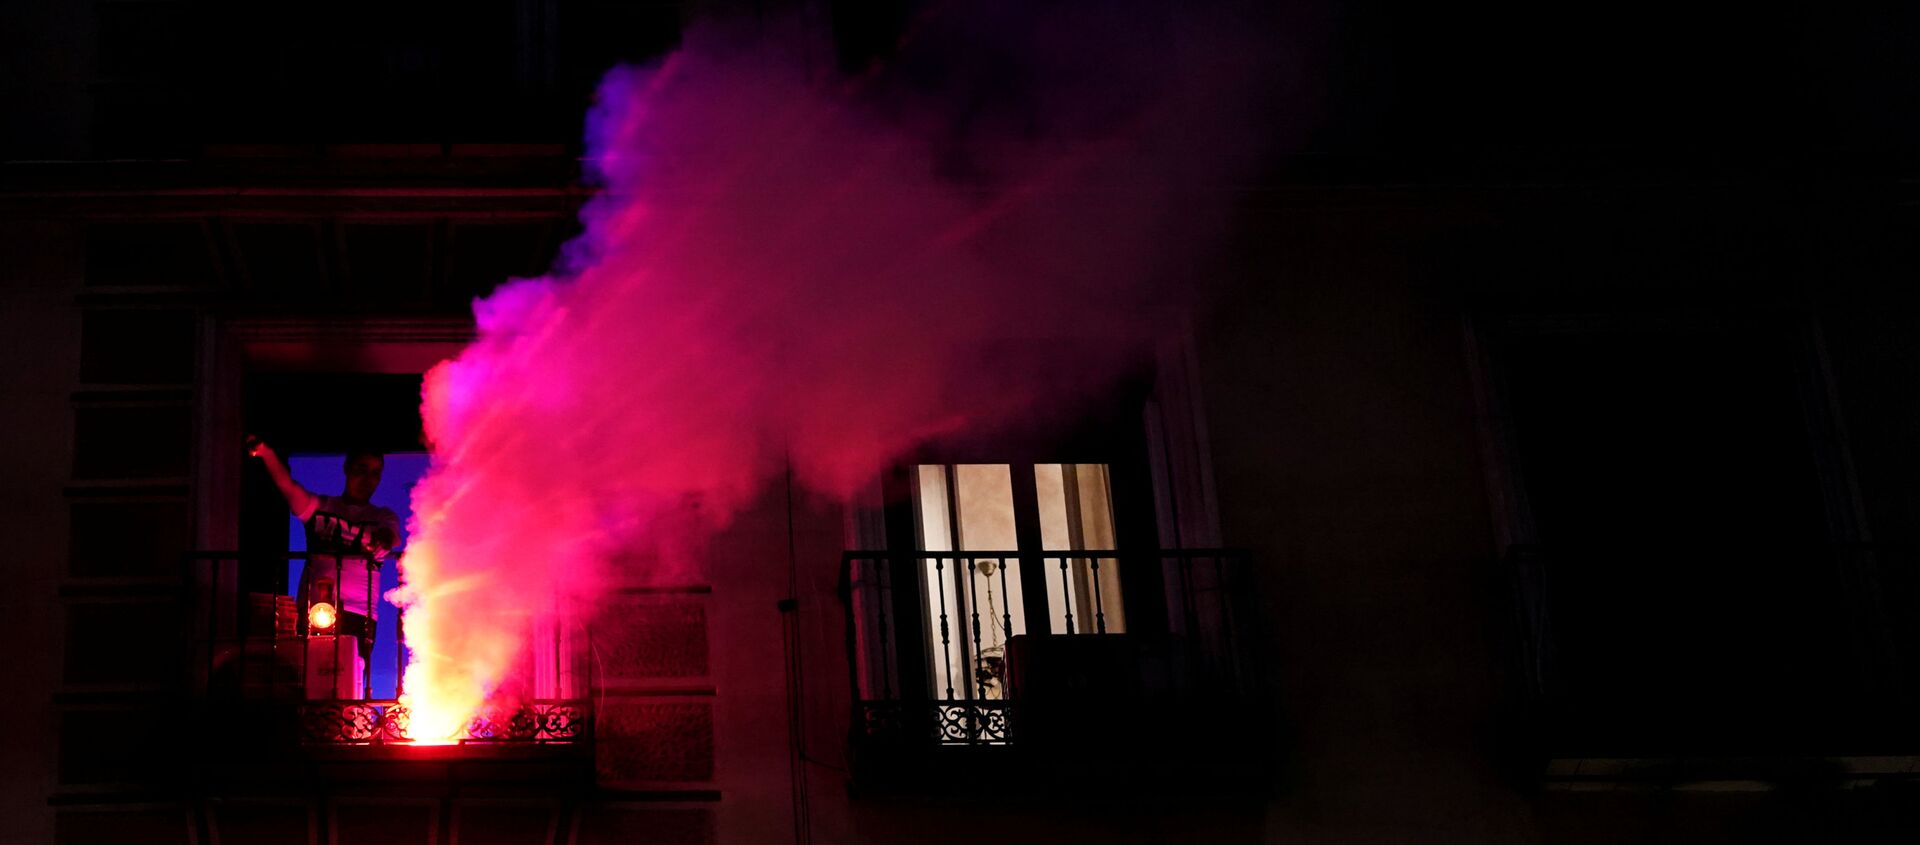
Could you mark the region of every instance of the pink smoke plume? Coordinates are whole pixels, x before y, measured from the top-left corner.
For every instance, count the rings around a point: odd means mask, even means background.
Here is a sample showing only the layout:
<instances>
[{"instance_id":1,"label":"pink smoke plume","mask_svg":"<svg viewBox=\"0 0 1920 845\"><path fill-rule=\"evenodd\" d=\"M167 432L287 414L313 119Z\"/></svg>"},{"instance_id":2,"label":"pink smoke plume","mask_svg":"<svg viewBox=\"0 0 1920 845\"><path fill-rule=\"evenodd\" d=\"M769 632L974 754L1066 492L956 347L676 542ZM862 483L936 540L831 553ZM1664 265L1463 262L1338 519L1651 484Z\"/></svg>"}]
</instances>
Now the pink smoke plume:
<instances>
[{"instance_id":1,"label":"pink smoke plume","mask_svg":"<svg viewBox=\"0 0 1920 845\"><path fill-rule=\"evenodd\" d=\"M1073 57L1022 36L979 41L980 31L957 26L921 38L894 67L851 80L808 69L784 38L700 25L661 63L609 73L589 121L589 166L600 190L583 211L584 230L550 276L509 283L475 306L478 340L427 376L423 408L433 465L414 491L412 545L402 561L404 624L416 656L404 673L416 738L449 736L494 695L512 695L508 668L526 654L528 624L551 615L557 598L586 594L635 548L697 547L699 529L677 516L693 503L711 528L787 470L813 491L840 496L874 480L890 461L931 438L1000 427L1098 392L1179 321L1187 260L1219 224L1219 203L1198 198L1252 147L1231 136L1244 112L1221 111L1229 85L1200 75L1152 77L1156 64L1087 32Z\"/></svg>"}]
</instances>

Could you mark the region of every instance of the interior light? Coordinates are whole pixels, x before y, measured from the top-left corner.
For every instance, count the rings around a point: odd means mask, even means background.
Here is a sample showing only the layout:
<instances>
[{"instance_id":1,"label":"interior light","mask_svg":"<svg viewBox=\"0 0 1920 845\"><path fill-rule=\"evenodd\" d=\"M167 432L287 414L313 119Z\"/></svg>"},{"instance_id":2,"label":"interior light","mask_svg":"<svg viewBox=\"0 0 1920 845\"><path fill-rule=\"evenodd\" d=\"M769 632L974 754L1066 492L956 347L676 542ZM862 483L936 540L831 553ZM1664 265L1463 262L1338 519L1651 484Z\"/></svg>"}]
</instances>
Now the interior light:
<instances>
[{"instance_id":1,"label":"interior light","mask_svg":"<svg viewBox=\"0 0 1920 845\"><path fill-rule=\"evenodd\" d=\"M310 630L315 633L331 632L337 621L337 614L332 604L325 602L316 602L310 606L308 617Z\"/></svg>"}]
</instances>

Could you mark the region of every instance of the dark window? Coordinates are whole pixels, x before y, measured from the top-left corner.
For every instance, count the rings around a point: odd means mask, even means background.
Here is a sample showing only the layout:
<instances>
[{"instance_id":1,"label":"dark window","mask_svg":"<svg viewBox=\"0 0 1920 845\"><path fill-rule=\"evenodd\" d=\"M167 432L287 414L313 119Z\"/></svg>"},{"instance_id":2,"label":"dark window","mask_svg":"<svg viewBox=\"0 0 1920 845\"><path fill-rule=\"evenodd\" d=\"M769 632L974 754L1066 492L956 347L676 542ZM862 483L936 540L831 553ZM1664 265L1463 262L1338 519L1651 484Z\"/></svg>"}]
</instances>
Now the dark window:
<instances>
[{"instance_id":1,"label":"dark window","mask_svg":"<svg viewBox=\"0 0 1920 845\"><path fill-rule=\"evenodd\" d=\"M1854 560L1830 529L1832 467L1809 432L1821 407L1807 357L1793 332L1775 325L1736 321L1630 325L1616 322L1510 334L1500 346L1506 400L1529 523L1520 527L1544 590L1533 597L1543 605L1551 634L1547 681L1553 752L1572 756L1845 751L1862 722L1869 684L1854 616L1874 598L1849 585Z\"/></svg>"}]
</instances>

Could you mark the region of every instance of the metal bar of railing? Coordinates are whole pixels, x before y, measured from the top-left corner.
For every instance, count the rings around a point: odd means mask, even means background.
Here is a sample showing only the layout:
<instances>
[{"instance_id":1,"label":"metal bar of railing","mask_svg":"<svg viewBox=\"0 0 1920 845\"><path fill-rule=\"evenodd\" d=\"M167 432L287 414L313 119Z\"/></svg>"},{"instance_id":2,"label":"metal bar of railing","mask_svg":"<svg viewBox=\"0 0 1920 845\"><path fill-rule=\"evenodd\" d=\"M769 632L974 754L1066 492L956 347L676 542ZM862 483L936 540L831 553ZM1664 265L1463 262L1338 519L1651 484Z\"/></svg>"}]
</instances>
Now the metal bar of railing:
<instances>
[{"instance_id":1,"label":"metal bar of railing","mask_svg":"<svg viewBox=\"0 0 1920 845\"><path fill-rule=\"evenodd\" d=\"M1060 564L1059 568L1062 579L1062 601L1064 617L1064 633L1071 634L1075 633L1072 609L1072 600L1073 588L1069 566L1069 559L1063 555L1059 557Z\"/></svg>"},{"instance_id":2,"label":"metal bar of railing","mask_svg":"<svg viewBox=\"0 0 1920 845\"><path fill-rule=\"evenodd\" d=\"M291 552L277 553L193 552L186 555L187 581L196 594L192 602L205 604L205 626L199 637L205 663L197 686L208 693L231 686L236 695L247 695L256 670L255 661L270 663L283 657L279 600L266 604L246 599L244 569L266 563L282 566L293 560L308 561L300 592L304 602L295 605L294 630L303 630L317 597L307 587L318 568L333 567L333 588L324 598L336 606L336 619L346 612L344 575L346 560L364 557L369 563L364 572L364 610L371 611L377 606L377 569L371 565L371 557L346 554ZM363 663L362 698L372 696L373 661ZM395 645L396 672L404 668L404 635L396 634ZM349 669L336 660L329 686L336 694L340 687L340 673ZM363 614L368 624L357 633L372 636L372 613ZM302 651L299 662L303 667L308 656ZM337 627L335 636L345 636L345 631Z\"/></svg>"},{"instance_id":3,"label":"metal bar of railing","mask_svg":"<svg viewBox=\"0 0 1920 845\"><path fill-rule=\"evenodd\" d=\"M855 660L890 679L893 659L914 659L892 653L882 644L905 632L859 630L885 618L887 630L894 624L921 626L930 640L937 629L940 653L927 648L924 658L936 662L925 700L910 690L856 681L856 730L866 737L918 743L933 735L938 745L1003 745L1013 741L1023 691L1013 686L1036 671L1103 671L1095 664L1057 665L1044 649L1028 652L1033 662L1004 674L1004 685L995 690L984 662L965 659L987 652L990 629L996 624L1010 642L1016 634L1016 615L1027 622L1025 634L1044 637L1056 630L1042 619L1066 620L1075 609L1081 627L1068 626L1069 635L1137 635L1144 661L1135 671L1165 672L1164 690L1179 702L1258 694L1247 682L1256 669L1239 641L1242 591L1235 588L1247 553L1228 549L1173 549L1133 552L1076 549L1063 552L970 551L847 552L844 557L853 585L848 608ZM1107 618L1106 604L1123 598L1099 580L1139 566L1151 567L1169 588L1163 599L1172 613L1165 628L1121 625ZM885 570L889 561L912 562L935 580L930 586L922 583L924 615L904 617L904 603L893 620L865 605L878 599L879 582L863 573ZM1007 572L1015 558L1047 570L1061 568L1064 587L1057 594L1046 581L1038 615L1014 606L979 608L997 576L1003 594L1020 574ZM966 683L955 682L953 663L965 663ZM959 641L953 637L954 613L963 627ZM1174 652L1158 651L1159 633ZM1126 680L1089 678L1097 684Z\"/></svg>"},{"instance_id":4,"label":"metal bar of railing","mask_svg":"<svg viewBox=\"0 0 1920 845\"><path fill-rule=\"evenodd\" d=\"M1158 560L1170 589L1166 604L1176 613L1166 631L1185 657L1171 668L1192 680L1234 686L1241 682L1245 667L1231 653L1239 648L1235 582L1243 551L1228 549L1175 549L1129 552L1108 549L1026 554L1012 551L884 552L847 552L845 559L859 573L881 572L891 560L914 560L935 582L928 586L928 635L938 634L940 654L927 654L937 660L935 693L957 700L971 683L962 683L952 676L957 669L970 672L979 667L952 665L988 651L988 628L997 624L1007 641L1016 636L1015 601L994 609L997 620L983 618L980 577L1000 579L998 587L1004 596L1017 573L1008 573L1015 559L1025 559L1062 572L1062 589L1041 598L1040 605L1075 634L1152 633L1129 626L1119 629L1105 606L1117 597L1104 581L1132 566ZM881 624L860 641L872 644L861 657L887 680L866 694L895 695L891 679L898 656L890 651L894 623L877 579L864 574L856 580L856 591L864 593L864 601L881 601L877 610L862 610L859 625ZM954 639L954 612L961 613L961 639ZM1044 634L1050 627L1027 630L1028 634ZM996 564L997 574L986 571L988 561ZM954 610L963 602L972 604L971 609ZM1076 576L1093 583L1076 585ZM1082 605L1091 599L1092 611Z\"/></svg>"},{"instance_id":5,"label":"metal bar of railing","mask_svg":"<svg viewBox=\"0 0 1920 845\"><path fill-rule=\"evenodd\" d=\"M944 558L936 557L934 561L935 565L935 580L939 602L939 631L945 668L945 686L946 698L950 700L954 698L951 649L944 578Z\"/></svg>"},{"instance_id":6,"label":"metal bar of railing","mask_svg":"<svg viewBox=\"0 0 1920 845\"><path fill-rule=\"evenodd\" d=\"M372 680L373 661L371 659L377 623L375 619L377 608L374 599L374 582L379 564L370 557L362 561L362 570L365 590L364 595L364 621L362 625L362 633L369 641L361 652L367 656L362 661L362 696L371 698L374 694Z\"/></svg>"},{"instance_id":7,"label":"metal bar of railing","mask_svg":"<svg viewBox=\"0 0 1920 845\"><path fill-rule=\"evenodd\" d=\"M971 617L971 631L973 640L966 679L970 697L979 697L983 683L980 672L984 665L984 646L980 621L977 580L977 564L974 558L969 557L966 561L967 567L967 588L966 599Z\"/></svg>"},{"instance_id":8,"label":"metal bar of railing","mask_svg":"<svg viewBox=\"0 0 1920 845\"><path fill-rule=\"evenodd\" d=\"M192 552L185 556L182 584L188 592L182 606L195 609L184 617L192 629L188 659L203 666L193 688L210 703L228 698L247 699L261 694L278 698L285 683L299 684L305 672L285 664L290 659L304 665L307 649L285 650L282 628L304 620L313 601L323 598L338 605L337 612L346 612L341 598L351 594L352 584L341 589L347 563L354 555L287 553ZM583 719L589 711L584 704L566 698L569 686L561 682L563 656L555 656L553 695L537 697L529 703L541 713L558 714L533 723L543 734L525 737L517 721L499 741L573 742L587 727ZM305 607L277 593L249 593L248 572L264 564L283 566L294 559L309 562L308 576L323 579L330 567L335 581L330 594L309 593ZM334 675L323 679L326 697L305 701L300 708L374 708L372 712L385 713L395 699L375 699L370 670L363 676L363 697L353 700L338 698L349 660L335 660ZM377 606L377 568L367 567L362 587L368 611ZM399 675L404 669L405 633L396 628L394 641L396 678L394 697L400 694ZM382 733L378 736L308 740L323 742L361 744L394 741L405 737ZM548 737L549 727L564 722L567 732ZM592 661L588 661L586 686L592 688ZM298 620L286 617L286 612L298 608ZM564 714L552 709L563 704L567 709ZM556 637L556 649L568 648ZM332 655L339 658L343 651L337 648ZM220 705L214 705L213 714L221 712ZM586 647L591 650L590 631Z\"/></svg>"},{"instance_id":9,"label":"metal bar of railing","mask_svg":"<svg viewBox=\"0 0 1920 845\"><path fill-rule=\"evenodd\" d=\"M1014 635L1011 616L1012 604L1007 585L1007 558L1003 556L997 558L997 570L1001 580L1003 645L1010 644ZM1010 670L1003 673L1007 683L1005 694L1010 698L1014 693L1012 688L1013 674Z\"/></svg>"}]
</instances>

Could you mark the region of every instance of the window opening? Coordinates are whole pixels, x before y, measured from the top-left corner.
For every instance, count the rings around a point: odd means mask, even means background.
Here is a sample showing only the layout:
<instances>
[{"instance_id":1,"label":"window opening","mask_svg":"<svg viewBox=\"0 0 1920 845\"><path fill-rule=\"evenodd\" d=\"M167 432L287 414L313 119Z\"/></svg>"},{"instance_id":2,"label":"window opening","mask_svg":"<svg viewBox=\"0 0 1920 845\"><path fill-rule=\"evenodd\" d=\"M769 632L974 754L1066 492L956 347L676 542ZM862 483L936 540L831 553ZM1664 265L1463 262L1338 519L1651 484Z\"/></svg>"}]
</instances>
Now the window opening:
<instances>
[{"instance_id":1,"label":"window opening","mask_svg":"<svg viewBox=\"0 0 1920 845\"><path fill-rule=\"evenodd\" d=\"M1045 568L1035 580L1045 583L1046 630L1053 634L1113 634L1125 632L1119 566L1114 558L1047 554L1035 559L1030 554L1114 549L1115 539L1109 473L1105 464L1031 464L1034 495L1033 513L1020 514L1014 487L1017 464L934 464L917 466L912 477L918 547L932 554L920 560L932 695L946 699L1005 699L1008 695L1008 641L1029 631L1027 591L1034 585L1022 576L1021 552ZM1040 526L1041 549L1022 548L1018 525L1027 519Z\"/></svg>"}]
</instances>

